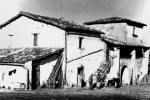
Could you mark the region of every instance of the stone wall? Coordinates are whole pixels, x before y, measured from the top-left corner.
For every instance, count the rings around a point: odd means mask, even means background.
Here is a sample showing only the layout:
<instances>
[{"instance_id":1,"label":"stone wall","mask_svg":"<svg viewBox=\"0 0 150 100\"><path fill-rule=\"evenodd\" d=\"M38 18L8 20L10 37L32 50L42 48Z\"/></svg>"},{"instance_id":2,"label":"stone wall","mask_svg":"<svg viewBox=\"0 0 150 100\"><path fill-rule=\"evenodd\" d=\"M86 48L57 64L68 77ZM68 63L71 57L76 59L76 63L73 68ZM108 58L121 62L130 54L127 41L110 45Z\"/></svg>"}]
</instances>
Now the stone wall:
<instances>
[{"instance_id":1,"label":"stone wall","mask_svg":"<svg viewBox=\"0 0 150 100\"><path fill-rule=\"evenodd\" d=\"M90 26L99 30L103 31L105 34L110 36L118 40L130 43L142 43L142 37L143 39L142 32L143 34L143 29L128 25L129 24L123 23L108 23L110 24L106 24L90 25ZM133 35L134 33L134 37Z\"/></svg>"},{"instance_id":2,"label":"stone wall","mask_svg":"<svg viewBox=\"0 0 150 100\"><path fill-rule=\"evenodd\" d=\"M99 68L101 63L106 60L106 53L104 51L106 51L106 44L98 38L94 37L83 36L77 35L73 35L71 34L67 36L67 68L67 81L70 86L73 84L75 85L79 85L78 82L78 68L83 67L84 67L83 72L84 81L87 82L88 82L88 79L91 74L95 74L93 73ZM80 49L79 46L79 37L81 37L83 38L82 42L82 46ZM105 50L103 51L98 51L102 49Z\"/></svg>"},{"instance_id":3,"label":"stone wall","mask_svg":"<svg viewBox=\"0 0 150 100\"><path fill-rule=\"evenodd\" d=\"M101 30L107 35L111 36L116 39L122 41L126 42L127 33L126 24L124 23L113 23L109 24L103 24L95 25L91 25L91 27L93 27L97 29Z\"/></svg>"}]
</instances>

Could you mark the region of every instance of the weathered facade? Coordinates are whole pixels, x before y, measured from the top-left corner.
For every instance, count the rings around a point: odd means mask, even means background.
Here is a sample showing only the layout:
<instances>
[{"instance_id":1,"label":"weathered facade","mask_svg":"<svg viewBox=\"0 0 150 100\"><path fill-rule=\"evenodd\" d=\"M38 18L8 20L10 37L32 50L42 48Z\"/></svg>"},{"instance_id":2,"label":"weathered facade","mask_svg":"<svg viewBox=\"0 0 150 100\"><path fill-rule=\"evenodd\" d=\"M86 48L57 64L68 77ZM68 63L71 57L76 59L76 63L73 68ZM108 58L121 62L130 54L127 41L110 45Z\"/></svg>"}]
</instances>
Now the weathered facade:
<instances>
[{"instance_id":1,"label":"weathered facade","mask_svg":"<svg viewBox=\"0 0 150 100\"><path fill-rule=\"evenodd\" d=\"M84 24L88 25L104 32L106 36L109 36L120 42L119 44L115 43L110 47L115 47L116 49L116 53L118 50L118 60L116 60L116 64L118 61L118 67L115 66L113 72L118 72L118 76L120 77L122 84L133 84L147 83L142 81L148 73L148 66L149 52L149 48L144 46L144 44L142 44L142 41L139 37L138 39L138 35L142 34L142 28L147 25L144 24L139 22L133 21L129 19L118 17L111 17L109 18L101 19L89 22L85 22Z\"/></svg>"},{"instance_id":2,"label":"weathered facade","mask_svg":"<svg viewBox=\"0 0 150 100\"><path fill-rule=\"evenodd\" d=\"M25 12L20 12L19 14L5 23L0 26L1 30L0 31L0 41L1 39L0 46L2 48L19 48L27 48L25 47L34 48L55 48L64 48L61 54L62 56L56 54L58 53L53 53L56 55L44 56L48 54L43 54L43 56L39 58L35 59L31 59L23 63L26 67L28 71L29 77L25 79L29 81L24 81L29 88L35 89L44 85L45 83L48 88L53 88L60 87L65 85L74 86L81 86L81 80L88 84L88 79L91 74L95 74L98 69L104 69L105 64L109 64L111 67L108 76L112 76L109 78L120 78L123 85L124 84L131 84L129 83L135 84L138 75L139 80L140 82L147 73L148 67L148 61L149 49L142 44L137 38L136 34L134 34L134 39L127 38L127 36L131 36L131 31L129 27L126 23L105 24L99 27L101 30L97 30L89 27L77 24L73 22L67 21L62 18L54 18L37 15ZM7 65L14 63L20 66L20 62L15 61L13 62L3 58L9 58L11 53L16 54L19 50L10 49L9 53L9 55L1 51L2 54L0 63ZM24 56L20 59L22 60L26 59L26 56ZM22 75L27 74L27 71L26 73L19 74ZM143 26L143 24L140 24L139 27ZM128 48L126 53L124 50ZM33 54L31 58L35 58ZM5 42L5 45L1 44ZM16 56L12 57L15 59ZM22 69L24 68L21 64ZM121 35L116 34L120 33Z\"/></svg>"},{"instance_id":3,"label":"weathered facade","mask_svg":"<svg viewBox=\"0 0 150 100\"><path fill-rule=\"evenodd\" d=\"M75 61L70 62L70 60L76 59L77 56L77 58L81 56L88 55L89 53L97 51L104 48L105 46L104 42L97 38L97 40L93 37L98 37L103 33L94 29L80 25L77 24L73 22L67 21L65 19L61 18L54 18L37 15L25 12L20 12L20 13L0 26L1 30L0 31L0 40L4 43L5 41L6 45L0 44L1 49L2 48L16 48L37 47L60 48L64 48L63 57L62 71L63 75L63 82L66 83L72 84L73 83L77 84L77 80L78 79L74 80L73 79L69 80L68 76L70 76L68 72L70 71L69 68L76 68L72 66L78 66L83 63L73 65L74 62L75 64ZM32 80L33 77L38 73L39 73L39 70L43 72L40 72L41 76L43 73L43 79L42 79L40 84L42 84L44 78L44 83L46 78L44 75L44 72L48 68L52 69L52 66L45 68L46 64L42 67L39 68L36 62L37 60L36 61L32 61L32 63L25 63L30 66L32 65L32 68L29 68L30 72L29 71L31 82L31 83L36 80ZM99 56L100 55L105 55L101 52L97 52L97 56L94 52L93 59L89 58L93 61L89 64L92 65L95 61L97 64L94 70L98 69L99 68L99 64L102 60ZM79 48L79 38L80 36L85 38L83 41L83 45L80 40L80 44L81 43L83 47ZM34 82L32 88L37 88L37 84L39 87L39 78L38 80L37 78L38 82ZM31 69L33 69L37 72L34 75ZM95 44L91 50L90 44ZM50 83L51 84L50 80L48 80L48 87ZM98 43L103 44L97 47L96 45L100 44ZM10 49L10 52L14 52L13 49ZM46 62L44 58L44 60L40 62ZM96 60L100 60L100 62L96 62ZM55 73L53 73L51 76L55 75ZM5 63L10 63L9 61ZM73 72L77 70L78 69L74 70L73 71ZM19 63L17 62L12 62L15 63ZM85 43L89 41L89 43ZM77 75L76 73L75 78ZM3 54L2 57L3 59Z\"/></svg>"},{"instance_id":4,"label":"weathered facade","mask_svg":"<svg viewBox=\"0 0 150 100\"><path fill-rule=\"evenodd\" d=\"M29 48L24 48L21 50L12 54L11 53L4 57L0 58L0 62L1 74L0 86L2 87L14 89L20 89L21 87L20 86L21 84L25 86L22 88L27 89L37 89L37 88L46 86L47 81L50 77L51 72L52 72L54 67L55 67L59 57L63 51L63 49L55 48L37 48L39 47L33 48L31 48L27 47ZM60 84L61 86L61 83Z\"/></svg>"}]
</instances>

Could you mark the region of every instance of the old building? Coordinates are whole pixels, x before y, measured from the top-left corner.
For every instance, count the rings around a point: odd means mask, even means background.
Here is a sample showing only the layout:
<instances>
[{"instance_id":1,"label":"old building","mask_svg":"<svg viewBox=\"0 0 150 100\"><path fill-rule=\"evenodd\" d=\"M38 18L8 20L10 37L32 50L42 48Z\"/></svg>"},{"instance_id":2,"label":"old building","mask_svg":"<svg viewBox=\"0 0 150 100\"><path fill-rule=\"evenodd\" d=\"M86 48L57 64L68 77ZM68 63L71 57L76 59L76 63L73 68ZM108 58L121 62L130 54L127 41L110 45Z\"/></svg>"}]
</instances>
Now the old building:
<instances>
[{"instance_id":1,"label":"old building","mask_svg":"<svg viewBox=\"0 0 150 100\"><path fill-rule=\"evenodd\" d=\"M59 60L62 60L62 56L60 59L60 57L63 51L63 49L57 48L48 48L41 47L43 48L38 47L34 48L36 47L29 48L25 47L27 48L19 48L13 52L8 53L7 51L10 51L10 49L1 49L1 51L5 52L5 55L2 55L5 57L1 57L0 60L0 73L2 77L1 76L0 82L0 86L3 87L13 89L18 89L22 88L27 89L35 89L39 87L44 87L44 84L46 87L47 80L52 77L50 77L51 73L54 71L54 67L59 67L60 70L62 66L62 62ZM63 79L58 78L55 80L59 81ZM62 74L62 70L59 74L57 71L58 77L60 73L61 74ZM55 64L59 63L59 66ZM60 86L62 85L60 81ZM21 84L25 86L20 86ZM7 56L6 54L7 52Z\"/></svg>"},{"instance_id":2,"label":"old building","mask_svg":"<svg viewBox=\"0 0 150 100\"><path fill-rule=\"evenodd\" d=\"M20 12L20 13L6 22L0 25L0 45L1 49L8 48L9 50L8 52L6 49L6 53L12 53L19 52L18 49L15 52L14 48L36 48L40 47L41 48L64 48L63 54L63 58L64 58L62 66L63 76L63 80L69 80L70 78L69 74L70 68L74 68L74 66L78 66L76 68L80 67L80 63L78 63L70 67L67 65L68 61L75 59L78 57L82 57L81 56L92 52L101 49L102 45L98 46L96 45L99 41L101 44L101 40L99 38L95 39L94 36L100 36L100 34L104 34L103 33L94 29L81 25L77 24L74 22L68 21L62 18L55 18L42 16L33 14L26 12ZM85 43L85 40L90 41L87 46L87 48L84 47ZM4 55L1 55L2 60L3 59L9 55ZM76 84L77 79L75 80L71 80L70 84L75 82ZM30 74L32 79L35 75L31 74ZM6 63L11 63L7 58L8 61ZM80 46L77 45L79 45L78 41L80 41ZM16 60L13 63L18 63ZM56 75L55 74L55 73L51 75L50 76ZM94 44L95 44L95 45L91 46L89 45ZM25 59L23 56L21 59ZM35 62L31 60L33 64ZM76 70L72 71L76 73ZM43 71L41 74L45 74ZM31 80L31 83L33 83L33 80ZM84 37L88 37L84 39L83 40ZM84 48L85 49L87 50L85 52ZM37 87L34 84L35 88ZM70 63L68 64L72 64L74 63ZM31 72L33 71L29 69ZM48 79L47 79L49 83L50 83ZM38 73L37 71L35 74ZM98 57L97 54L96 57ZM3 63L3 61L0 62ZM34 88L33 85L32 88ZM76 74L75 77L77 76Z\"/></svg>"},{"instance_id":3,"label":"old building","mask_svg":"<svg viewBox=\"0 0 150 100\"><path fill-rule=\"evenodd\" d=\"M90 75L96 73L97 69L101 69L109 73L108 76L120 78L123 84L135 83L138 75L140 81L147 74L148 66L148 62L149 48L145 46L140 42L126 42L130 39L114 37L106 34L114 34L120 30L126 33L119 32L123 34L128 34L127 26L126 22L120 23L113 27L111 31L105 31L97 29L97 30L89 27L77 24L74 22L66 20L62 18L55 18L32 14L27 12L20 12L20 13L0 26L0 46L2 50L1 53L2 53L0 63L2 67L1 72L5 72L2 70L7 66L20 65L17 59L21 59L21 64L29 64L30 67L28 68L29 72L29 81L24 81L27 86L31 86L33 90L42 86L44 82L48 88L52 88L64 86L64 84L70 86L81 86L81 82L88 83L88 79ZM44 54L42 57L35 57L35 55L30 56L27 52L22 51L26 50L34 54L33 48L57 48L56 52L60 52L58 56L57 53L49 51L50 55ZM131 25L134 24L140 27L142 27L146 24L136 23L133 22ZM6 72L14 72L15 67L11 67L13 69L5 71ZM25 61L26 56L33 59ZM2 73L0 77L4 80L4 74ZM138 41L137 37L134 33L135 40ZM16 56L20 54L21 51L22 57ZM9 51L3 49L5 48L9 48ZM13 62L9 59L11 55ZM19 68L23 69L25 67L21 66ZM24 48L22 49L13 49L15 48ZM51 65L46 66L48 62ZM22 73L20 75L28 76ZM121 29L116 29L121 26ZM32 83L32 86L27 84ZM54 64L53 62L51 59L54 59ZM52 68L53 64L54 66L53 71ZM56 57L52 56L53 53ZM40 53L36 54L40 56ZM11 53L14 54L12 57ZM131 28L129 28L131 33ZM126 50L128 52L123 52ZM20 76L15 76L16 78ZM23 78L27 80L28 78ZM41 63L44 62L44 65ZM102 25L104 26L108 24Z\"/></svg>"},{"instance_id":4,"label":"old building","mask_svg":"<svg viewBox=\"0 0 150 100\"><path fill-rule=\"evenodd\" d=\"M142 41L138 36L138 35L143 34L142 28L148 25L128 19L120 17L111 17L109 18L100 19L93 21L83 23L99 30L102 30L105 34L107 36L113 37L114 39L123 42L120 44L111 45L111 47L114 46L116 47L116 51L118 54L118 60L115 60L119 63L114 67L114 72L118 71L123 84L135 84L146 83L145 80L146 75L147 77L148 71L148 66L149 52L149 48L143 45Z\"/></svg>"}]
</instances>

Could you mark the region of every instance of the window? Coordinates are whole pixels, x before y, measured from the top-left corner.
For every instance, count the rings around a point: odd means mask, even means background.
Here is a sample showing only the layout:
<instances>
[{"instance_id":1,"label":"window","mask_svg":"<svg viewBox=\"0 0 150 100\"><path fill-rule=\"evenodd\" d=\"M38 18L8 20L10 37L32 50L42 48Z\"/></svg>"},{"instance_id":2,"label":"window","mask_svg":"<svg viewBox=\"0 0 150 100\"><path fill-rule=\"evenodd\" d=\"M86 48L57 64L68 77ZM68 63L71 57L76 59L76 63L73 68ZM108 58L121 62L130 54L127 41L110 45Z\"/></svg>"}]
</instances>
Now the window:
<instances>
[{"instance_id":1,"label":"window","mask_svg":"<svg viewBox=\"0 0 150 100\"><path fill-rule=\"evenodd\" d=\"M135 34L135 27L133 27L133 32L132 36L134 37L138 37L139 36Z\"/></svg>"},{"instance_id":2,"label":"window","mask_svg":"<svg viewBox=\"0 0 150 100\"><path fill-rule=\"evenodd\" d=\"M12 47L13 43L13 37L14 35L13 34L9 34L9 47Z\"/></svg>"},{"instance_id":3,"label":"window","mask_svg":"<svg viewBox=\"0 0 150 100\"><path fill-rule=\"evenodd\" d=\"M121 47L120 50L120 57L123 58L131 58L131 53L133 50L133 48L125 47Z\"/></svg>"},{"instance_id":4,"label":"window","mask_svg":"<svg viewBox=\"0 0 150 100\"><path fill-rule=\"evenodd\" d=\"M79 37L79 49L83 48L82 47L82 43L83 37Z\"/></svg>"},{"instance_id":5,"label":"window","mask_svg":"<svg viewBox=\"0 0 150 100\"><path fill-rule=\"evenodd\" d=\"M142 58L144 56L144 52L143 49L139 48L137 49L136 50L136 58Z\"/></svg>"},{"instance_id":6,"label":"window","mask_svg":"<svg viewBox=\"0 0 150 100\"><path fill-rule=\"evenodd\" d=\"M34 39L33 44L34 46L38 46L38 34L40 33L33 33Z\"/></svg>"}]
</instances>

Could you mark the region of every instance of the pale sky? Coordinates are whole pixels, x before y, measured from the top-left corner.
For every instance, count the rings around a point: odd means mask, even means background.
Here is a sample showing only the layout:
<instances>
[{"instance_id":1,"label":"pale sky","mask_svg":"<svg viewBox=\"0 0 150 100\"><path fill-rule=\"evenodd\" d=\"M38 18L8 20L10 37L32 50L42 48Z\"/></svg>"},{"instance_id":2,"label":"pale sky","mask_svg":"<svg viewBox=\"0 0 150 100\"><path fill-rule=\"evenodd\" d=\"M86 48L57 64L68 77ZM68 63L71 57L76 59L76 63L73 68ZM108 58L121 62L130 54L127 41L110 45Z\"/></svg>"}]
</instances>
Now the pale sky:
<instances>
[{"instance_id":1,"label":"pale sky","mask_svg":"<svg viewBox=\"0 0 150 100\"><path fill-rule=\"evenodd\" d=\"M41 15L52 17L63 17L68 20L74 21L81 24L86 21L90 21L98 19L107 17L116 16L128 18L132 20L138 21L144 23L148 25L145 29L144 27L145 33L140 33L142 34L146 37L143 37L147 40L149 40L150 32L150 8L149 10L150 4L150 0L0 0L0 8L1 6L0 13L0 24L8 20L14 16L21 11L25 11ZM150 44L150 41L147 42Z\"/></svg>"}]
</instances>

